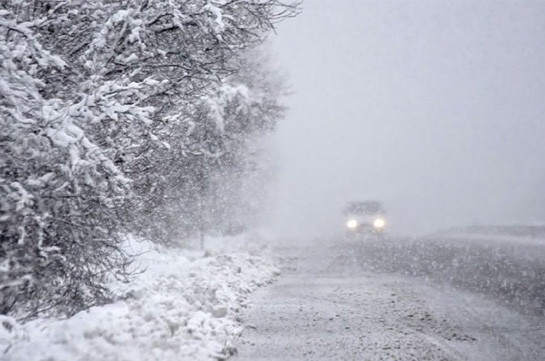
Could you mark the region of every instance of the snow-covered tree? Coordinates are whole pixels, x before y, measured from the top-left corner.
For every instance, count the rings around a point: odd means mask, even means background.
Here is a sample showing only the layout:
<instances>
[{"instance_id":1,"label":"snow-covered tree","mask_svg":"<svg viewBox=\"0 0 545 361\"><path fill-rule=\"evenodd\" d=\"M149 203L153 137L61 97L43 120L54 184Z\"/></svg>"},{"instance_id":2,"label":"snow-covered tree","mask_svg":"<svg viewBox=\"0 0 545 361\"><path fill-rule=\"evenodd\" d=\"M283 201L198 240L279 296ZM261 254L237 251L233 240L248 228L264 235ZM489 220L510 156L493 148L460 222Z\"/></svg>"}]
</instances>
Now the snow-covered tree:
<instances>
[{"instance_id":1,"label":"snow-covered tree","mask_svg":"<svg viewBox=\"0 0 545 361\"><path fill-rule=\"evenodd\" d=\"M176 229L189 231L202 226L203 193L207 182L210 164L218 161L215 147L220 150L226 128L233 136L233 128L238 127L241 138L245 136L240 130L251 125L242 123L246 118L217 113L222 104L212 105L214 99L224 103L229 92L238 91L240 100L247 87L240 78L234 88L228 83L245 71L247 76L258 71L258 66L252 67L247 60L247 50L261 43L276 21L297 13L297 3L285 4L276 0L205 1L201 0L170 1L128 1L106 3L81 0L61 3L54 9L56 17L47 21L48 32L44 35L51 47L62 53L78 75L71 83L76 86L65 94L81 94L75 101L86 101L88 111L95 117L87 123L86 131L109 155L128 177L132 179L138 202L139 225L162 231L148 235L163 238L164 222L176 210ZM254 93L250 112L256 113L261 100ZM221 127L220 117L233 120L228 128ZM178 174L176 182L167 182L173 174ZM175 208L166 212L166 204ZM176 183L176 192L171 188Z\"/></svg>"},{"instance_id":2,"label":"snow-covered tree","mask_svg":"<svg viewBox=\"0 0 545 361\"><path fill-rule=\"evenodd\" d=\"M10 312L22 305L36 313L48 309L69 313L109 299L109 292L104 286L105 278L115 274L123 276L126 258L118 248L120 232L135 222L144 230L165 224L164 218L173 214L165 210L180 209L179 229L190 230L202 225L203 206L212 207L209 195L219 182L216 170L239 172L245 150L244 144L256 131L274 123L271 109L277 107L277 96L262 89L268 83L257 79L258 66L252 67L246 54L261 43L276 22L297 13L298 2L287 4L277 0L58 0L8 0L0 2L0 270L0 313Z\"/></svg>"},{"instance_id":3,"label":"snow-covered tree","mask_svg":"<svg viewBox=\"0 0 545 361\"><path fill-rule=\"evenodd\" d=\"M241 197L241 193L247 182L258 170L259 155L255 151L255 144L261 136L275 128L276 122L284 115L284 108L280 103L281 96L285 93L282 83L276 74L268 68L269 64L257 49L244 54L238 73L211 87L208 93L201 98L178 132L173 132L167 142L177 148L164 153L163 162L157 165L158 173L163 176L160 188L145 187L157 193L148 198L154 202L143 208L144 214L139 224L148 231L148 236L170 241L204 232L227 233L242 229L249 215L256 212L255 207Z\"/></svg>"},{"instance_id":4,"label":"snow-covered tree","mask_svg":"<svg viewBox=\"0 0 545 361\"><path fill-rule=\"evenodd\" d=\"M41 74L61 74L67 67L66 62L46 49L39 40L36 30L40 19L18 18L18 13L0 9L0 232L1 241L0 256L0 313L6 313L19 303L24 302L31 312L39 312L48 307L54 306L69 313L75 310L106 299L107 295L102 285L103 278L109 270L121 270L125 260L117 248L113 232L119 210L127 193L128 181L101 149L86 136L77 120L79 108L53 96L45 97L49 92L48 85L42 79Z\"/></svg>"}]
</instances>

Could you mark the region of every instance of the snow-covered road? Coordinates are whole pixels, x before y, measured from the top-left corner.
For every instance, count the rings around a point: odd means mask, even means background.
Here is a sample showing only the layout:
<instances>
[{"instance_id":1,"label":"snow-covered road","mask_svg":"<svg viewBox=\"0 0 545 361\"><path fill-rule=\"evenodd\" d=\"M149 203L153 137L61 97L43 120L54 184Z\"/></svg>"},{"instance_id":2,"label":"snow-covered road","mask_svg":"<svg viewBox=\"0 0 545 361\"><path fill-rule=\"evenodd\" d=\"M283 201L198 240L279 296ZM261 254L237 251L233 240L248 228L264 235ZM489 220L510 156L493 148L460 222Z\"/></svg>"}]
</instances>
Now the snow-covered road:
<instances>
[{"instance_id":1,"label":"snow-covered road","mask_svg":"<svg viewBox=\"0 0 545 361\"><path fill-rule=\"evenodd\" d=\"M253 299L253 306L244 314L245 330L239 342L237 360L495 360L545 360L545 319L537 304L528 304L529 295L523 292L528 285L516 289L523 301L515 304L511 297L497 298L492 290L498 283L498 277L520 269L516 262L507 262L508 267L496 259L497 249L489 257L479 248L467 244L462 249L477 252L483 261L482 274L475 273L480 265L469 266L461 253L443 253L450 242L444 238L438 245L442 244L440 253L427 253L419 245L432 241L392 239L360 245L341 242L314 241L310 243L277 247L277 254L283 262L284 273L277 283L257 293ZM540 271L535 268L529 276L527 270L520 270L535 283ZM490 274L495 262L498 270L495 278ZM504 287L509 288L513 280L507 279ZM467 282L458 282L472 272ZM476 287L487 284L486 277L491 279L487 287ZM461 274L447 277L454 270ZM476 262L477 258L468 258L467 262ZM526 264L534 264L530 258ZM434 260L440 254L444 256Z\"/></svg>"}]
</instances>

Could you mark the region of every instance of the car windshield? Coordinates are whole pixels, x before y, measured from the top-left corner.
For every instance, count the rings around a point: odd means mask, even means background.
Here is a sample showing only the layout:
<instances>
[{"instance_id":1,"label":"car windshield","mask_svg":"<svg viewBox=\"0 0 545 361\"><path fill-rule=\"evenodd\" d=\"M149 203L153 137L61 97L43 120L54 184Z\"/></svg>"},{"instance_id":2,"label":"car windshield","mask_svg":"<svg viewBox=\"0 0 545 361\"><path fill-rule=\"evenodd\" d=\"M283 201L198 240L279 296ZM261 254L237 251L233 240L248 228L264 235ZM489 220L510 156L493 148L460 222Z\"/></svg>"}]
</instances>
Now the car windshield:
<instances>
[{"instance_id":1,"label":"car windshield","mask_svg":"<svg viewBox=\"0 0 545 361\"><path fill-rule=\"evenodd\" d=\"M382 212L382 208L380 203L376 201L367 201L363 202L355 202L349 203L345 210L345 214L349 215L372 214L376 214Z\"/></svg>"}]
</instances>

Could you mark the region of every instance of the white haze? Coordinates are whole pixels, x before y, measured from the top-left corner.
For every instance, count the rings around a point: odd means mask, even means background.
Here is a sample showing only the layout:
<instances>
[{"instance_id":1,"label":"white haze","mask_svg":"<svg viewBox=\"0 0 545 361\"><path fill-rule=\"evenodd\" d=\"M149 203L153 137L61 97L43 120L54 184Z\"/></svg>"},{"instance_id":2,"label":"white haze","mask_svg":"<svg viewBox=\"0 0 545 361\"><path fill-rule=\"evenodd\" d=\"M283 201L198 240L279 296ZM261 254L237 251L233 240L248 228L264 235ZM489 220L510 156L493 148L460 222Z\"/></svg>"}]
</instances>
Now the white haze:
<instances>
[{"instance_id":1,"label":"white haze","mask_svg":"<svg viewBox=\"0 0 545 361\"><path fill-rule=\"evenodd\" d=\"M276 61L287 73L293 94L287 100L290 110L274 140L278 168L271 221L283 235L329 235L341 230L340 208L349 199L380 198L388 209L393 232L420 233L447 227L480 224L544 223L545 214L545 2L410 2L307 0L301 16L280 25L272 44Z\"/></svg>"}]
</instances>

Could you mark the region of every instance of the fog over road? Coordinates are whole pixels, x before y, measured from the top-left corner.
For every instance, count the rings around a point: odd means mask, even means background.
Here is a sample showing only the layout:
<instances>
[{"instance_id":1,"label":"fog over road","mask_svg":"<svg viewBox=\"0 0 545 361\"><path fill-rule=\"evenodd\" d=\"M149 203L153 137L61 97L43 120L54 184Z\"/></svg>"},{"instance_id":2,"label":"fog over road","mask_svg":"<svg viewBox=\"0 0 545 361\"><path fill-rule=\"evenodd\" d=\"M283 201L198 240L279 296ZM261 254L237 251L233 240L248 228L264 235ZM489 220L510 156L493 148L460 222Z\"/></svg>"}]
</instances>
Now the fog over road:
<instances>
[{"instance_id":1,"label":"fog over road","mask_svg":"<svg viewBox=\"0 0 545 361\"><path fill-rule=\"evenodd\" d=\"M545 1L447 1L305 0L303 12L293 20L280 24L273 40L273 55L289 75L292 94L286 101L289 110L275 135L278 163L277 182L273 199L274 212L271 216L276 230L287 236L328 235L336 228L338 211L349 201L361 199L380 199L385 205L397 231L406 234L428 233L440 228L472 224L544 223L545 217L545 123L542 118L545 111Z\"/></svg>"},{"instance_id":2,"label":"fog over road","mask_svg":"<svg viewBox=\"0 0 545 361\"><path fill-rule=\"evenodd\" d=\"M359 242L320 240L277 246L275 251L283 266L283 273L275 284L258 293L244 316L245 329L239 343L237 360L541 360L545 359L545 319L544 312L545 286L545 242L526 237L515 238L513 234L491 235L479 230L478 234L455 232L419 239L394 238Z\"/></svg>"}]
</instances>

